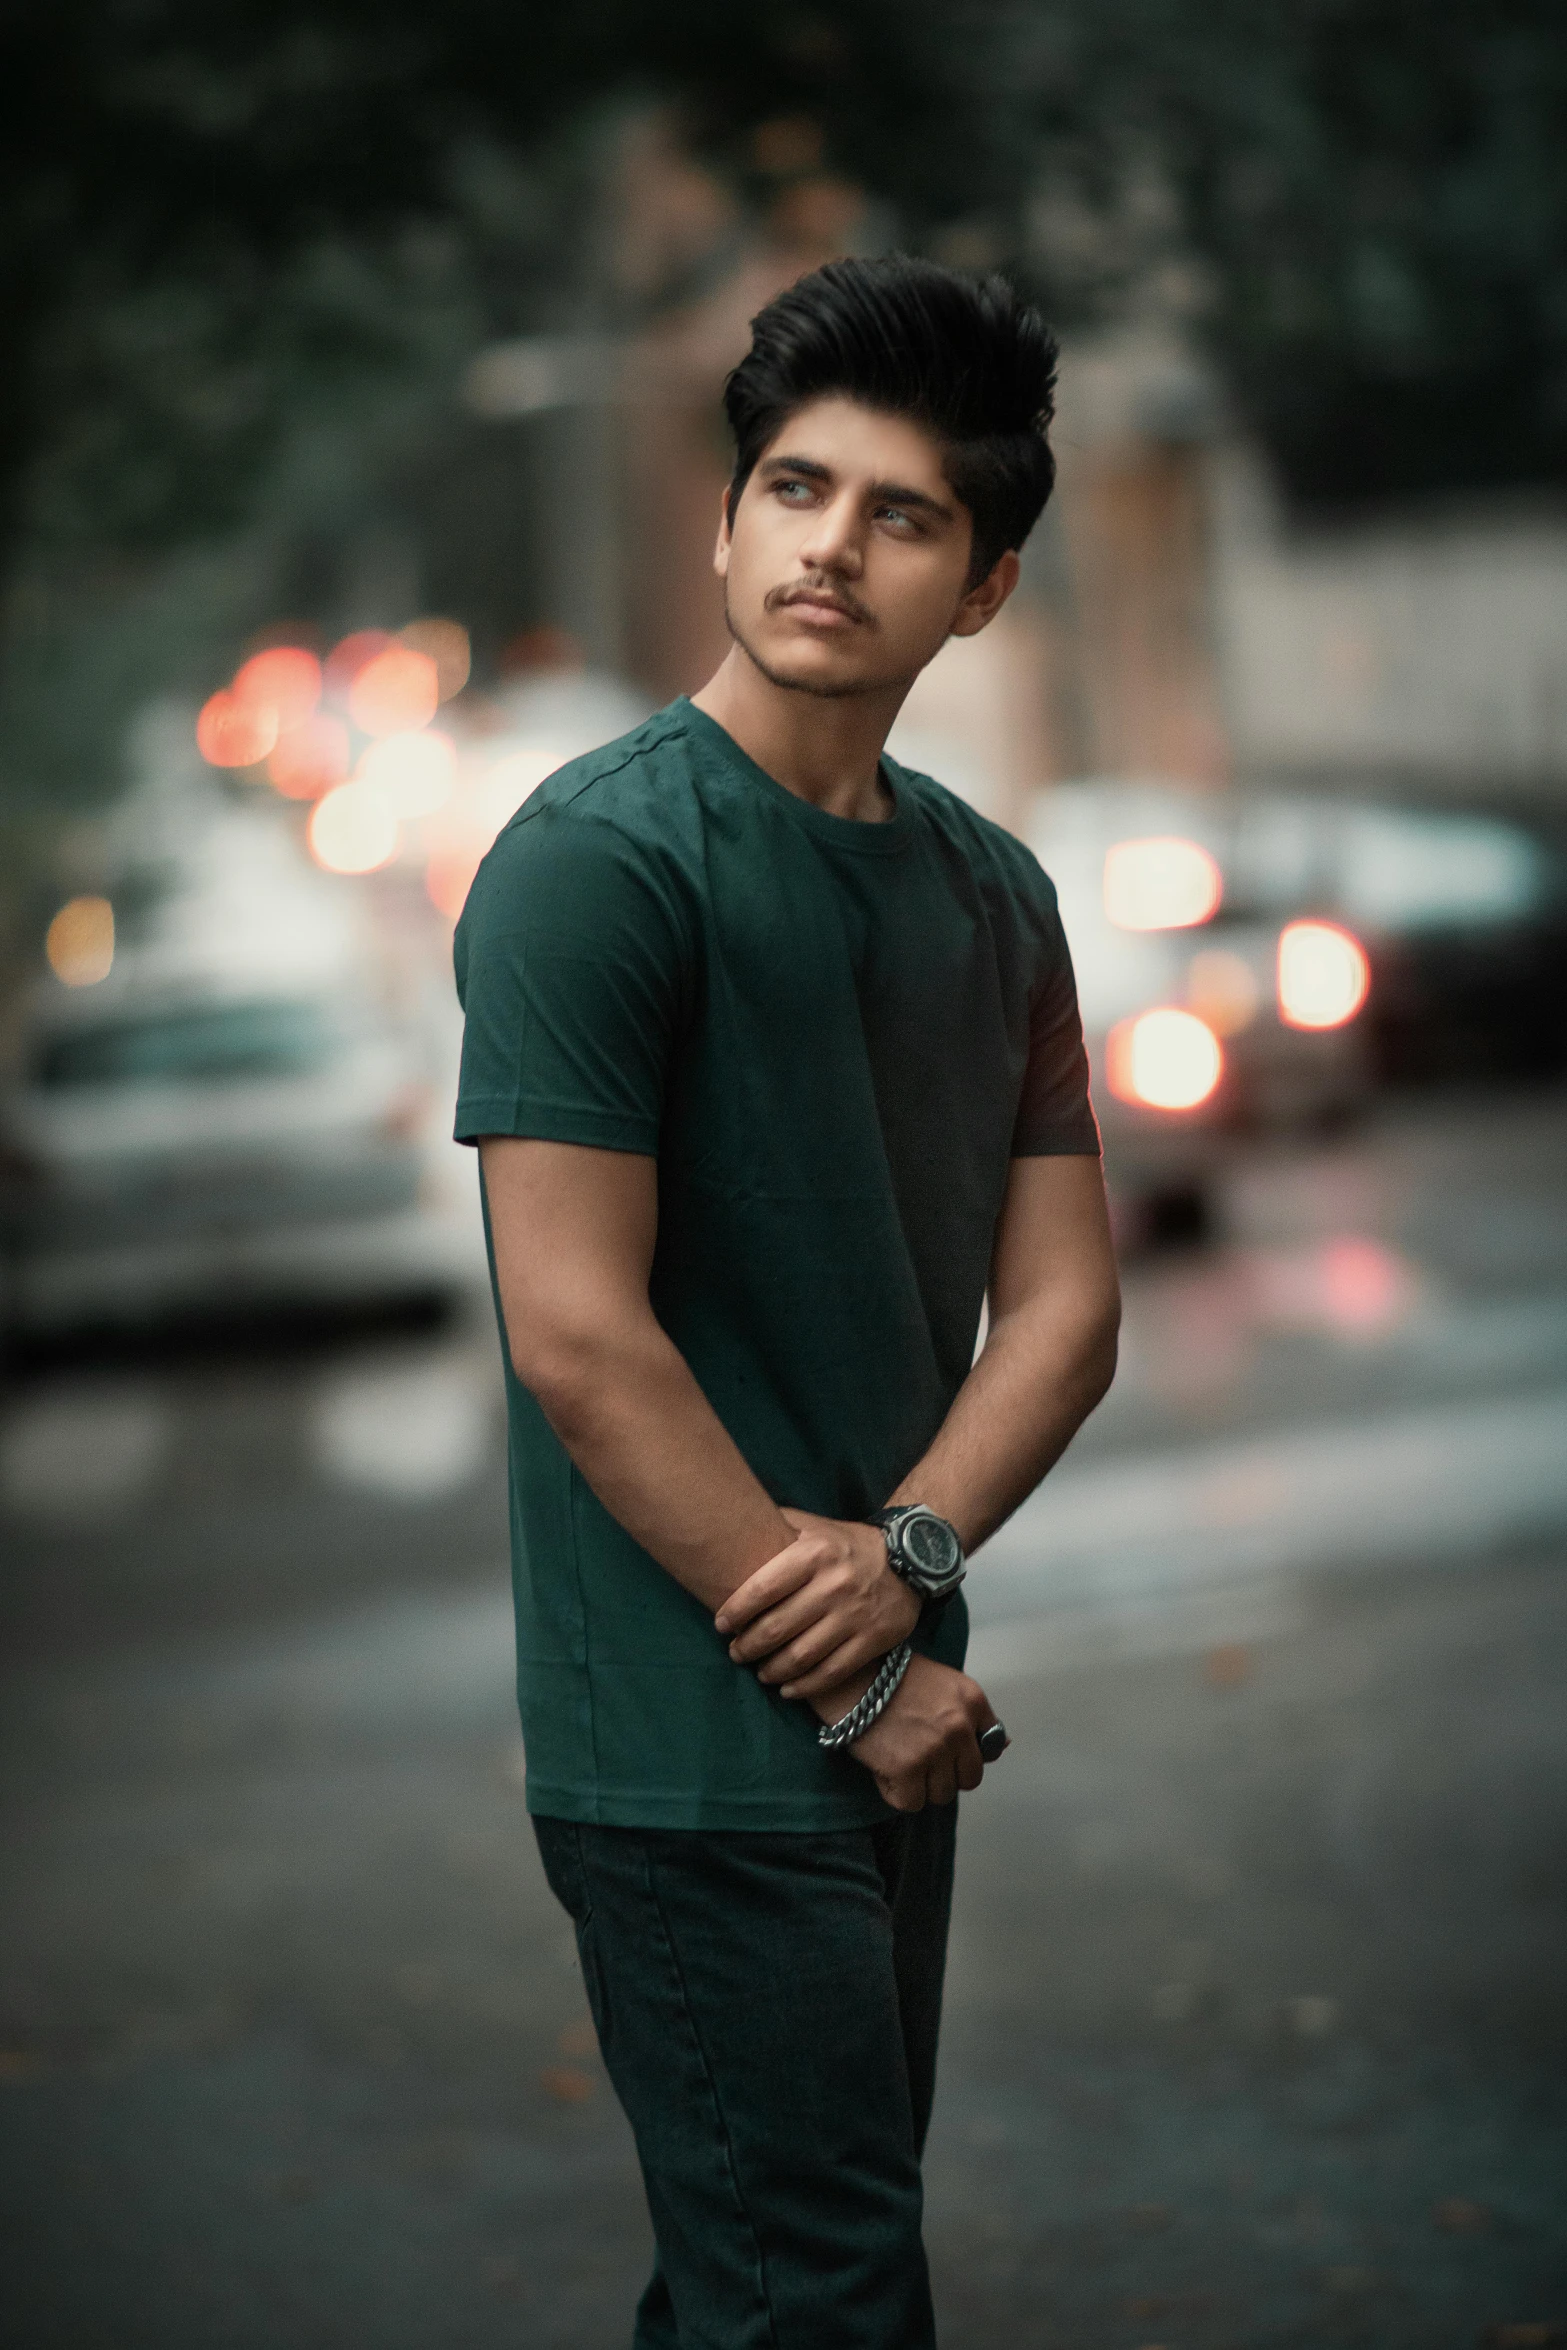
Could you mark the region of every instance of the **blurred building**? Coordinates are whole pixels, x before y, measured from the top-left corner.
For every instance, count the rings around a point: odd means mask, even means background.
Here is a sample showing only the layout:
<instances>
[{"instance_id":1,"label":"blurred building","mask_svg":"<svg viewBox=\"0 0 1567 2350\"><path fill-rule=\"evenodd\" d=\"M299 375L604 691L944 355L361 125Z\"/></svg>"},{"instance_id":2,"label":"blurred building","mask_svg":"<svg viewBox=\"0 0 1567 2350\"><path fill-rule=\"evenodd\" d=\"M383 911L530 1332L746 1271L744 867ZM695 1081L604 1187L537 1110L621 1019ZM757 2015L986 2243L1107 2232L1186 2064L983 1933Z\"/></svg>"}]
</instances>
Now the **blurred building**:
<instances>
[{"instance_id":1,"label":"blurred building","mask_svg":"<svg viewBox=\"0 0 1567 2350\"><path fill-rule=\"evenodd\" d=\"M1020 593L992 632L944 652L913 692L892 747L1017 824L1028 792L1084 774L1414 797L1537 799L1567 792L1567 514L1508 504L1305 525L1287 519L1262 457L1244 439L1157 280L1114 329L1066 343L1056 430L1060 490L1028 550ZM758 212L743 217L732 192L683 153L668 125L650 116L625 137L609 202L602 328L493 347L469 374L468 403L497 445L530 447L529 531L549 613L591 658L662 699L703 682L727 647L710 558L729 461L718 398L724 375L746 349L750 316L786 284L836 254L885 246L887 227L861 193L825 172L810 123L775 123L757 134Z\"/></svg>"},{"instance_id":2,"label":"blurred building","mask_svg":"<svg viewBox=\"0 0 1567 2350\"><path fill-rule=\"evenodd\" d=\"M1263 465L1244 447L1222 442L1209 469L1215 530L1214 627L1235 756L1247 775L1272 781L1457 798L1567 799L1567 511L1515 498L1309 529L1285 521Z\"/></svg>"}]
</instances>

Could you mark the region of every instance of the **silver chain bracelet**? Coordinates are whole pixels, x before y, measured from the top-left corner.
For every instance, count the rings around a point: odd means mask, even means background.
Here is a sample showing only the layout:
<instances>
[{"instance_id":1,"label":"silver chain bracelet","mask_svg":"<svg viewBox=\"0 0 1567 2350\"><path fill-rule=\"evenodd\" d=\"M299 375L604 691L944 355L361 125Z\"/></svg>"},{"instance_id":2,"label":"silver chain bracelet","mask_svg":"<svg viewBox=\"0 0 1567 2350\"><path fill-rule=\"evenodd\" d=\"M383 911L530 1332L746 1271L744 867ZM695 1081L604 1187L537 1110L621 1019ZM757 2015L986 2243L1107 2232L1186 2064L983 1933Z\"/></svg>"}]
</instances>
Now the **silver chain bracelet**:
<instances>
[{"instance_id":1,"label":"silver chain bracelet","mask_svg":"<svg viewBox=\"0 0 1567 2350\"><path fill-rule=\"evenodd\" d=\"M886 1655L872 1683L846 1714L836 1722L818 1729L818 1742L824 1749L835 1749L849 1744L867 1731L890 1702L901 1683L912 1657L912 1641L906 1638Z\"/></svg>"}]
</instances>

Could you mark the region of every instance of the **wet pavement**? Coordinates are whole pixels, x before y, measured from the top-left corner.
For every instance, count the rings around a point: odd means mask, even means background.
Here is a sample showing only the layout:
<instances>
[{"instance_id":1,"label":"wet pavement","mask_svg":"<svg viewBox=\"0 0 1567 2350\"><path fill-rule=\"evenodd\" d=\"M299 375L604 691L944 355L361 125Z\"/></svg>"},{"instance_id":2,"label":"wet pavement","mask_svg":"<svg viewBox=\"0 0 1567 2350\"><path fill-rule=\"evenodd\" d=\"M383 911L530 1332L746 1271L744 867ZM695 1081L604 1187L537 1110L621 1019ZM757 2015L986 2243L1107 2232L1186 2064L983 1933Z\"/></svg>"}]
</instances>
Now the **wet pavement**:
<instances>
[{"instance_id":1,"label":"wet pavement","mask_svg":"<svg viewBox=\"0 0 1567 2350\"><path fill-rule=\"evenodd\" d=\"M1522 1096L1402 1104L1333 1148L1261 1157L1227 1185L1221 1242L1132 1271L1122 1378L1066 1464L975 1567L975 1659L1016 1740L965 1813L942 2081L928 2166L929 2236L948 2350L1365 2344L1371 2350L1567 2340L1567 1102ZM68 2350L315 2350L609 2350L624 2342L649 2243L629 2141L595 2056L567 1926L544 1890L523 1815L510 1668L495 1346L481 1298L453 1320L60 1355L13 1380L0 1421L6 1889L0 1952L0 2132L11 2339Z\"/></svg>"}]
</instances>

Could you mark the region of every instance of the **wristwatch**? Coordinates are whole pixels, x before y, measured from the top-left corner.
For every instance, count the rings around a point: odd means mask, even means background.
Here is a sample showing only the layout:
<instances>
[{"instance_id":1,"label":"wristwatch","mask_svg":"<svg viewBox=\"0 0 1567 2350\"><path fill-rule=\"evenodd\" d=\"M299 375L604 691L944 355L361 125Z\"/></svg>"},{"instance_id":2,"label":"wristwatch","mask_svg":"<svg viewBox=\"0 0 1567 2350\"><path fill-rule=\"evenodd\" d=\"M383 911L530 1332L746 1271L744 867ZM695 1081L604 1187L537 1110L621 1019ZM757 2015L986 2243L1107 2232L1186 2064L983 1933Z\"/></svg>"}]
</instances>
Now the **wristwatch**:
<instances>
[{"instance_id":1,"label":"wristwatch","mask_svg":"<svg viewBox=\"0 0 1567 2350\"><path fill-rule=\"evenodd\" d=\"M922 1614L928 1617L944 1606L958 1589L967 1574L961 1541L953 1525L924 1505L898 1505L873 1514L870 1520L883 1531L889 1567L921 1598Z\"/></svg>"}]
</instances>

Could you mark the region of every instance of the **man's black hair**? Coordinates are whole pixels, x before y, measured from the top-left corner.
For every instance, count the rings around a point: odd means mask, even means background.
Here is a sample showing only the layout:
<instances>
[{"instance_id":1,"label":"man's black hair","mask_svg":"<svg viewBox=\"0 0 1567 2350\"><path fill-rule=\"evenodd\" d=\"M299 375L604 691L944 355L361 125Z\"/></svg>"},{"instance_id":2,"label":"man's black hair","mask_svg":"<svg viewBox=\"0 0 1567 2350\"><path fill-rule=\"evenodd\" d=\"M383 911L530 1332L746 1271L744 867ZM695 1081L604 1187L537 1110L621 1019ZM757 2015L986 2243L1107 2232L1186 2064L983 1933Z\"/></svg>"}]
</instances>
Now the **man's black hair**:
<instances>
[{"instance_id":1,"label":"man's black hair","mask_svg":"<svg viewBox=\"0 0 1567 2350\"><path fill-rule=\"evenodd\" d=\"M723 398L737 453L728 501L731 515L758 459L792 414L814 399L839 395L922 425L943 445L946 479L973 519L972 582L984 578L1004 551L1021 547L1049 497L1056 469L1045 431L1053 415L1057 344L1038 313L999 275L981 283L923 259L895 256L834 261L801 278L752 319L752 349L727 378Z\"/></svg>"}]
</instances>

